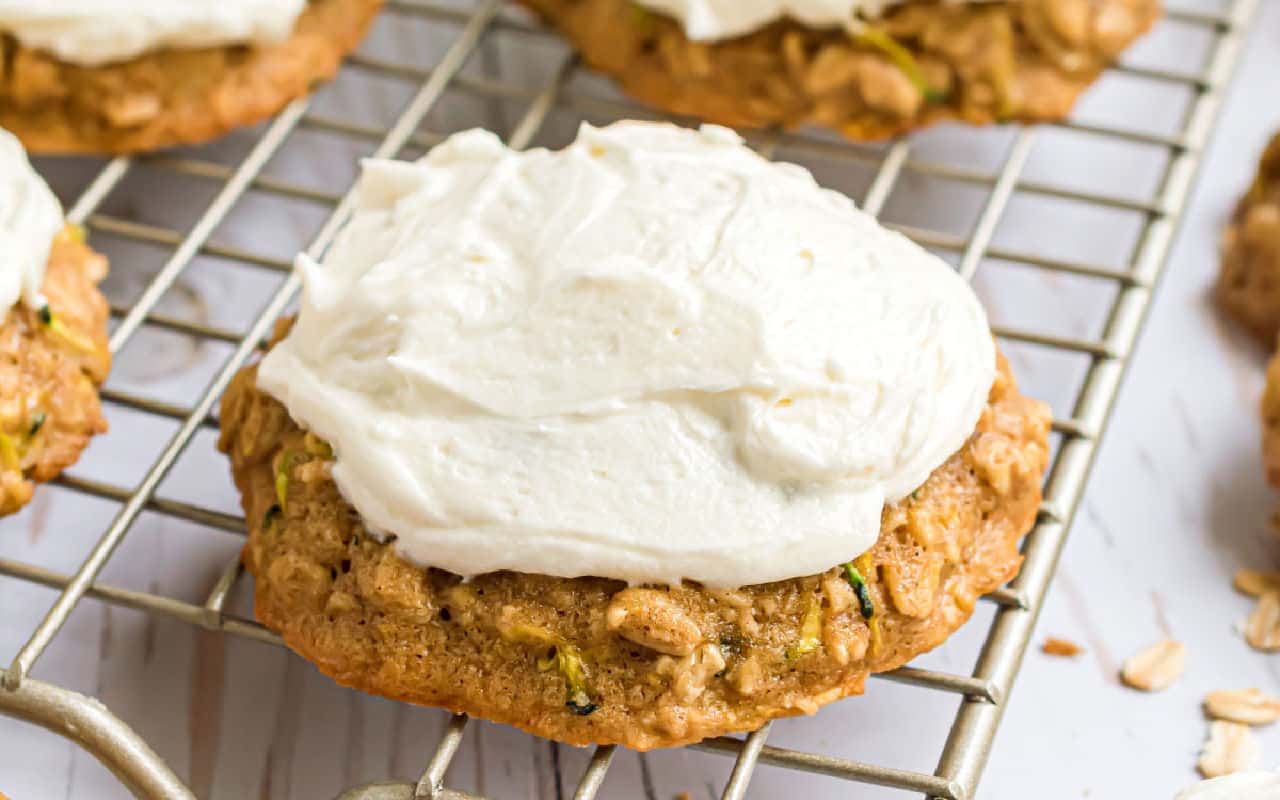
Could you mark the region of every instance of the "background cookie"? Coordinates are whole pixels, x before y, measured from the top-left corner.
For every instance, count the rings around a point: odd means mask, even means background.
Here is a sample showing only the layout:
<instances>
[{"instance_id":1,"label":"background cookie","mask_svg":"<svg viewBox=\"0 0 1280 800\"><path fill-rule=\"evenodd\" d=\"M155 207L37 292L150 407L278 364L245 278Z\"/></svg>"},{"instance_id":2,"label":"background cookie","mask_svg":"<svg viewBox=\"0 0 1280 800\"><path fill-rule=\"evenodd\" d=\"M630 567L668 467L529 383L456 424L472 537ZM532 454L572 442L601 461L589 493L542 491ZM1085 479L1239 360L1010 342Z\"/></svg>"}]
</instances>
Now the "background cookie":
<instances>
[{"instance_id":1,"label":"background cookie","mask_svg":"<svg viewBox=\"0 0 1280 800\"><path fill-rule=\"evenodd\" d=\"M158 51L124 62L92 67L70 64L16 43L11 37L0 39L4 66L0 73L0 125L16 134L29 151L39 153L130 152L203 141L268 117L295 98L305 95L315 82L333 77L343 56L356 47L380 6L382 0L312 0L299 18L289 39L275 44Z\"/></svg>"},{"instance_id":2,"label":"background cookie","mask_svg":"<svg viewBox=\"0 0 1280 800\"><path fill-rule=\"evenodd\" d=\"M49 304L38 310L21 303L10 309L0 328L0 457L0 515L15 512L30 500L35 483L50 480L76 461L92 436L106 431L107 423L101 412L96 388L105 380L111 360L107 337L108 303L96 287L107 273L107 260L84 244L80 230L69 225L53 242L42 291Z\"/></svg>"},{"instance_id":3,"label":"background cookie","mask_svg":"<svg viewBox=\"0 0 1280 800\"><path fill-rule=\"evenodd\" d=\"M949 119L978 124L1012 120L1033 121L1060 119L1068 114L1078 96L1118 54L1151 26L1159 12L1159 0L1029 0L965 5L917 2L895 7L857 39L840 30L818 30L784 20L747 35L710 43L690 41L674 19L638 8L628 0L522 0L560 30L581 52L586 62L616 78L627 92L661 109L738 127L791 126L811 122L833 127L852 139L879 139Z\"/></svg>"},{"instance_id":4,"label":"background cookie","mask_svg":"<svg viewBox=\"0 0 1280 800\"><path fill-rule=\"evenodd\" d=\"M1223 236L1221 268L1216 290L1217 299L1221 307L1270 348L1274 347L1280 328L1280 133L1271 140L1261 157L1256 178L1248 191L1241 199Z\"/></svg>"},{"instance_id":5,"label":"background cookie","mask_svg":"<svg viewBox=\"0 0 1280 800\"><path fill-rule=\"evenodd\" d=\"M976 598L1014 576L1021 559L1016 544L1034 522L1047 455L1048 409L1018 393L1004 362L970 441L907 500L884 509L880 541L847 572L838 567L820 575L725 591L698 588L628 588L620 581L493 572L463 583L457 575L414 567L370 537L329 476L331 451L292 422L282 404L256 388L256 366L241 371L222 400L220 447L229 454L250 530L244 561L255 576L258 619L282 634L287 644L340 683L400 700L449 708L576 744L617 742L636 749L673 746L724 733L755 728L772 718L813 712L826 703L861 691L867 673L892 669L938 644L971 614Z\"/></svg>"}]
</instances>

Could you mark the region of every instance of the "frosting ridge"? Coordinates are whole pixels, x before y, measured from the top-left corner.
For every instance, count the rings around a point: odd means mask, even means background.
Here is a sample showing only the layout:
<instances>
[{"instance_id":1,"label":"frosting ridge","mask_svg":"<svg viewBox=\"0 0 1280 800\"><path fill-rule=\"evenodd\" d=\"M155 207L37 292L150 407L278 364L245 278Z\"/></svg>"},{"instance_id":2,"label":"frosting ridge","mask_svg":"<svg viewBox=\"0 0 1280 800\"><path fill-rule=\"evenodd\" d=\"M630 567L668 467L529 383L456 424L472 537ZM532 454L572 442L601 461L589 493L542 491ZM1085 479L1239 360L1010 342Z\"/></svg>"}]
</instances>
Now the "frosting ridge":
<instances>
[{"instance_id":1,"label":"frosting ridge","mask_svg":"<svg viewBox=\"0 0 1280 800\"><path fill-rule=\"evenodd\" d=\"M585 126L565 150L513 152L487 131L457 133L417 162L366 161L354 216L321 265L299 258L304 287L300 314L290 334L263 359L257 380L304 426L333 444L335 483L373 531L394 536L401 556L465 575L505 569L569 577L595 575L637 582L697 581L720 586L753 584L820 572L865 552L878 537L882 505L907 495L965 442L976 424L995 374L994 346L977 297L946 263L877 223L838 193L820 188L804 168L763 160L728 129L623 122L601 129Z\"/></svg>"}]
</instances>

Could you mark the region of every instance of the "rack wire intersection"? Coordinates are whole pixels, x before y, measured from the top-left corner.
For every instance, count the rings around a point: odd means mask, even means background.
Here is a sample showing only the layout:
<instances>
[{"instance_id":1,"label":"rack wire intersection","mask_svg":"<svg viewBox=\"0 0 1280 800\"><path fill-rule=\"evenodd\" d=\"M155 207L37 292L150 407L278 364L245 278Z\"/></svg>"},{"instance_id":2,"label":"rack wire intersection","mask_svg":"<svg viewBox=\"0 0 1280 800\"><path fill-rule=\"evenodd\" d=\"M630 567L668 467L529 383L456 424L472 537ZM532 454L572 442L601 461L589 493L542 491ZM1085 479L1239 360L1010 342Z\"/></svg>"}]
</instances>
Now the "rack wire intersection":
<instances>
[{"instance_id":1,"label":"rack wire intersection","mask_svg":"<svg viewBox=\"0 0 1280 800\"><path fill-rule=\"evenodd\" d=\"M422 151L443 138L423 125L448 92L521 103L524 111L505 138L515 148L534 143L551 114L564 110L596 118L654 117L652 110L573 87L582 70L572 55L563 55L545 84L532 90L463 71L490 36L502 35L520 41L554 37L526 17L510 14L501 0L389 0L385 15L429 20L455 32L437 63L425 68L360 53L343 70L368 72L417 86L398 117L386 128L317 112L311 98L297 100L257 132L249 150L232 166L181 154L108 160L84 186L67 215L92 231L165 249L169 256L135 301L113 308L112 352L119 353L143 328L171 331L234 348L203 392L186 406L115 388L103 390L104 402L178 424L176 430L137 484L129 486L66 475L59 487L114 502L119 508L73 576L14 559L0 559L0 576L57 589L57 599L11 662L0 686L0 712L43 726L75 742L101 760L139 798L192 798L194 794L147 744L97 700L30 676L32 670L84 597L178 619L204 629L279 644L278 638L256 622L225 609L242 572L238 557L228 562L202 605L100 582L98 577L143 511L180 518L214 529L244 533L239 516L159 494L162 482L200 430L216 427L215 404L233 375L255 353L300 286L291 274L270 295L246 332L162 313L159 305L198 255L213 256L255 269L288 274L290 260L212 241L213 235L248 194L256 192L331 209L307 251L319 258L350 213L353 194L322 191L271 176L263 168L288 148L292 134L309 130L376 144L373 156L395 157ZM806 132L767 131L750 139L767 156L781 147L875 170L859 205L879 215L904 174L943 177L985 192L975 222L962 236L910 225L897 226L925 245L954 257L960 273L971 280L982 263L994 260L1109 282L1115 289L1099 338L1082 338L1007 326L992 327L1002 341L1084 356L1089 362L1069 415L1054 420L1056 448L1037 525L1025 542L1022 574L988 599L997 605L974 669L967 675L908 667L881 677L962 697L932 775L768 745L769 726L742 738L717 737L695 747L735 758L722 798L745 798L758 763L954 800L973 797L1119 386L1190 193L1204 150L1258 0L1224 0L1219 7L1172 9L1166 21L1210 36L1202 71L1186 72L1121 65L1114 70L1134 80L1184 89L1188 99L1174 134L1076 122L1047 127L1091 137L1150 146L1166 154L1155 192L1148 200L1120 197L1044 184L1023 175L1038 129L1017 130L995 173L940 163L916 155L911 139L876 148L849 144ZM1136 243L1120 268L998 247L992 241L1011 200L1020 193L1136 212L1142 220ZM185 232L103 212L105 202L139 164L216 182L220 188ZM339 800L436 800L475 797L443 786L469 720L454 716L417 784L387 783L349 789ZM598 747L572 795L580 800L593 799L608 774L615 748Z\"/></svg>"}]
</instances>

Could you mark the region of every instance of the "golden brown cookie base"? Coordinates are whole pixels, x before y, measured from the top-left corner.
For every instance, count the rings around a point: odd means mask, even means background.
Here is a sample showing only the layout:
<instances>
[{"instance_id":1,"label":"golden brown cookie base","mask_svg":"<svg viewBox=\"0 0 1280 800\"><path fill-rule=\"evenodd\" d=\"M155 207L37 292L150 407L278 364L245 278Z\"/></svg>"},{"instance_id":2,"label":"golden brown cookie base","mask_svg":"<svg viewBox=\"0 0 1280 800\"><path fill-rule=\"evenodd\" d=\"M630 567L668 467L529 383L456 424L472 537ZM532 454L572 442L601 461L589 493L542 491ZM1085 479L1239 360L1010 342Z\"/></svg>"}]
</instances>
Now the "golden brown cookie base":
<instances>
[{"instance_id":1,"label":"golden brown cookie base","mask_svg":"<svg viewBox=\"0 0 1280 800\"><path fill-rule=\"evenodd\" d=\"M161 51L116 64L87 67L62 62L43 52L19 46L11 37L0 40L4 58L0 70L0 125L17 135L32 153L125 153L206 141L239 126L250 125L274 114L289 102L308 93L314 83L332 78L344 56L356 47L381 4L381 0L312 0L300 17L290 38L278 44Z\"/></svg>"},{"instance_id":2,"label":"golden brown cookie base","mask_svg":"<svg viewBox=\"0 0 1280 800\"><path fill-rule=\"evenodd\" d=\"M1280 328L1280 133L1271 140L1260 160L1257 176L1250 189L1240 201L1223 237L1221 269L1216 289L1217 301L1226 312L1243 325L1269 349L1274 348Z\"/></svg>"},{"instance_id":3,"label":"golden brown cookie base","mask_svg":"<svg viewBox=\"0 0 1280 800\"><path fill-rule=\"evenodd\" d=\"M1159 13L1159 0L1027 0L959 6L920 1L893 9L875 26L912 54L931 100L882 49L854 41L843 31L814 29L784 21L748 35L713 43L691 42L673 19L635 7L630 0L522 0L561 31L583 55L585 62L617 79L627 92L657 108L738 127L793 126L811 122L831 127L856 140L884 138L946 120L983 124L1001 121L1039 121L1065 118L1079 95L1123 49L1151 26Z\"/></svg>"},{"instance_id":4,"label":"golden brown cookie base","mask_svg":"<svg viewBox=\"0 0 1280 800\"><path fill-rule=\"evenodd\" d=\"M1274 487L1280 488L1280 351L1272 359L1267 369L1264 394L1260 406L1263 425L1262 451L1267 481Z\"/></svg>"},{"instance_id":5,"label":"golden brown cookie base","mask_svg":"<svg viewBox=\"0 0 1280 800\"><path fill-rule=\"evenodd\" d=\"M51 480L76 461L92 436L106 431L107 423L100 410L97 388L105 379L111 362L107 336L108 304L96 287L107 273L107 260L83 244L74 230L69 228L55 238L42 288L55 324L43 322L39 311L20 303L11 308L0 327L0 515L16 512L31 499L35 483Z\"/></svg>"},{"instance_id":6,"label":"golden brown cookie base","mask_svg":"<svg viewBox=\"0 0 1280 800\"><path fill-rule=\"evenodd\" d=\"M243 555L256 580L256 614L293 649L343 685L414 703L448 708L574 744L617 743L640 750L684 744L719 734L754 729L773 718L815 712L821 705L861 691L867 672L892 669L940 643L970 615L977 597L1013 577L1021 561L1016 544L1034 522L1047 455L1048 409L1018 393L1003 361L988 406L968 443L907 500L887 508L867 576L879 631L876 643L852 588L839 569L815 576L723 592L696 586L629 589L618 581L593 578L566 579L508 572L482 575L464 584L457 575L414 567L367 534L332 482L326 449L294 424L280 403L255 388L256 366L241 371L223 397L220 447L229 454L251 533ZM580 653L590 705L575 712L554 654ZM821 631L807 641L801 633L807 614ZM285 475L283 510L278 503L277 473Z\"/></svg>"}]
</instances>

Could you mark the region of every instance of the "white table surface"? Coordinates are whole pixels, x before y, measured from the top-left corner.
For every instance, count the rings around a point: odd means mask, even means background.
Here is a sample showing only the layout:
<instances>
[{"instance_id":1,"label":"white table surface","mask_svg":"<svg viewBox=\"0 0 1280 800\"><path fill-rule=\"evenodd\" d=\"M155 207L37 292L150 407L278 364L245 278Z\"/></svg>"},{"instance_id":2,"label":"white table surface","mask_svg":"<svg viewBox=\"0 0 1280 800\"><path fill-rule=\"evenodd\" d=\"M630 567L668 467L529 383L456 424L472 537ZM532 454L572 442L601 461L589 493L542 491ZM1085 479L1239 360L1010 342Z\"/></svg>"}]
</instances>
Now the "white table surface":
<instances>
[{"instance_id":1,"label":"white table surface","mask_svg":"<svg viewBox=\"0 0 1280 800\"><path fill-rule=\"evenodd\" d=\"M1228 585L1236 567L1280 568L1280 542L1267 522L1279 499L1261 480L1256 407L1266 353L1218 319L1206 297L1216 269L1218 233L1270 132L1280 126L1280 2L1263 0L1264 6L1118 406L1035 637L1069 637L1089 650L1075 661L1028 653L979 794L1002 800L1077 798L1167 798L1195 778L1193 766L1206 729L1198 701L1210 689L1255 686L1280 693L1280 657L1253 653L1233 628L1251 606ZM39 664L34 675L98 696L145 737L204 798L321 800L356 782L416 778L442 729L444 715L338 689L302 661L279 649L198 630L184 624L86 600ZM770 742L931 772L957 699L873 680L866 697L838 703L813 718L779 722ZM175 520L146 516L131 533L104 576L115 583L199 602L241 540ZM473 723L450 772L449 785L502 798L561 798L557 772L571 789L587 756L498 726ZM0 790L15 800L123 798L126 793L96 761L50 733L0 717ZM0 555L71 572L115 507L46 488L27 511L0 524ZM218 347L160 333L139 337L118 361L113 383L187 403L227 353ZM678 751L617 756L601 797L716 798L731 764L722 756ZM279 278L198 264L165 302L167 308L223 324L243 324L258 308L242 298ZM77 471L128 485L135 481L173 427L133 414L112 411L112 444L94 443ZM1115 675L1123 658L1165 635L1186 642L1188 672L1173 688L1157 696L1121 688ZM205 432L164 485L167 492L233 511L236 497ZM761 767L751 797L892 798L910 795ZM0 578L0 658L10 658L54 596L44 589ZM982 625L974 623L922 662L967 671L981 641ZM1093 179L1118 165L1077 156L1070 164L1051 156L1028 164L1029 174ZM920 149L959 147L967 159L982 161L1000 148L955 129L923 136ZM1014 366L1026 386L1053 400L1058 369L1012 353ZM116 255L108 293L136 292L148 273L140 250L136 265ZM342 183L355 173L352 158L282 166ZM134 190L118 203L120 212L165 215L170 197ZM83 179L91 165L40 163L61 189ZM977 283L996 320L1018 319L1023 305L1002 306L981 270ZM220 241L261 240L251 212L229 222ZM1266 765L1280 765L1279 727L1260 731ZM1068 330L1090 331L1098 316L1063 314ZM1035 221L1011 206L1012 242ZM908 217L919 210L891 200L886 213ZM1072 232L1078 249L1108 246ZM1078 289L1049 281L1049 288L1071 298ZM299 245L279 240L277 251L286 257ZM246 609L247 587L241 586L237 608Z\"/></svg>"}]
</instances>

